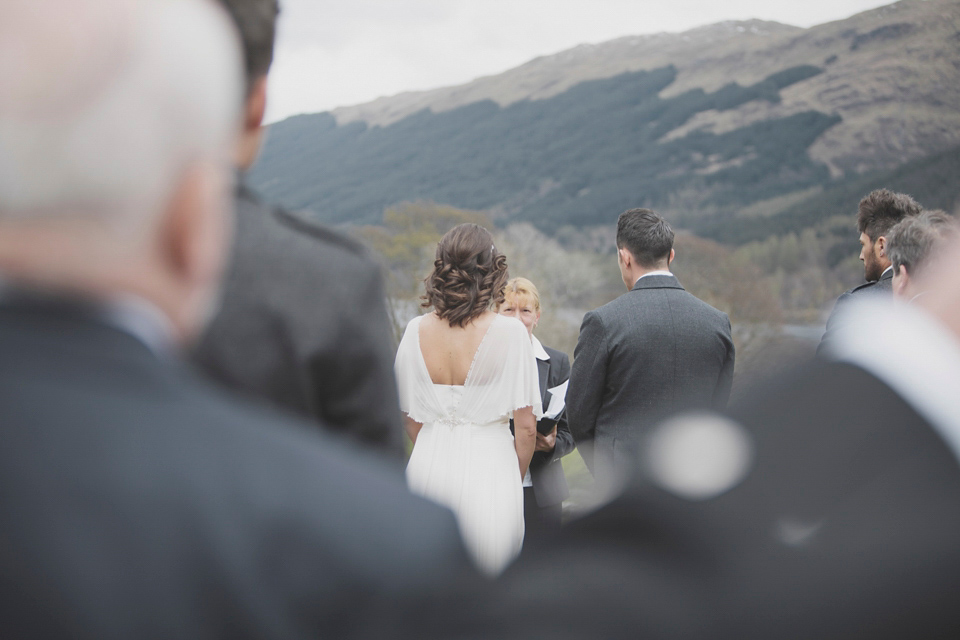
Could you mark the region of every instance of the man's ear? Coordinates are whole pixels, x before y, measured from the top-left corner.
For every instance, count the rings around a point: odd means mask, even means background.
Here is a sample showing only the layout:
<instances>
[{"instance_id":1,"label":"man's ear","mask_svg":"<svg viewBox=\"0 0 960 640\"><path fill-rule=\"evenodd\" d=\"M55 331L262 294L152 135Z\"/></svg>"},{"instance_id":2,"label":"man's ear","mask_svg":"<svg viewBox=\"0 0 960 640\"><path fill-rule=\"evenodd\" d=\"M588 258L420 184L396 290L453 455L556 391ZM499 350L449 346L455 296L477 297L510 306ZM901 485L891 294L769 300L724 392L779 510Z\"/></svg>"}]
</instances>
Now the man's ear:
<instances>
[{"instance_id":1,"label":"man's ear","mask_svg":"<svg viewBox=\"0 0 960 640\"><path fill-rule=\"evenodd\" d=\"M264 74L255 80L246 99L242 116L241 130L234 159L236 166L242 170L248 170L255 162L262 144L264 133L263 122L265 115L267 96L267 78Z\"/></svg>"},{"instance_id":2,"label":"man's ear","mask_svg":"<svg viewBox=\"0 0 960 640\"><path fill-rule=\"evenodd\" d=\"M910 277L906 265L900 265L897 277L896 287L894 293L898 296L902 296L904 291L906 290L909 285L909 279Z\"/></svg>"},{"instance_id":3,"label":"man's ear","mask_svg":"<svg viewBox=\"0 0 960 640\"><path fill-rule=\"evenodd\" d=\"M886 243L887 241L885 236L879 236L875 243L874 250L878 258L886 258Z\"/></svg>"},{"instance_id":4,"label":"man's ear","mask_svg":"<svg viewBox=\"0 0 960 640\"><path fill-rule=\"evenodd\" d=\"M216 168L207 164L194 164L185 171L164 213L160 236L162 244L161 250L169 273L180 285L187 288L204 287L216 282L222 270L230 234L229 219L224 210L222 177Z\"/></svg>"},{"instance_id":5,"label":"man's ear","mask_svg":"<svg viewBox=\"0 0 960 640\"><path fill-rule=\"evenodd\" d=\"M633 261L633 257L631 253L625 248L618 248L618 259L623 266L628 269L631 267Z\"/></svg>"},{"instance_id":6,"label":"man's ear","mask_svg":"<svg viewBox=\"0 0 960 640\"><path fill-rule=\"evenodd\" d=\"M672 247L669 253L667 261L667 265L668 267L671 265L675 258L675 251Z\"/></svg>"},{"instance_id":7,"label":"man's ear","mask_svg":"<svg viewBox=\"0 0 960 640\"><path fill-rule=\"evenodd\" d=\"M246 101L244 115L244 132L253 132L257 130L262 126L265 115L267 100L267 76L263 75L255 80Z\"/></svg>"}]
</instances>

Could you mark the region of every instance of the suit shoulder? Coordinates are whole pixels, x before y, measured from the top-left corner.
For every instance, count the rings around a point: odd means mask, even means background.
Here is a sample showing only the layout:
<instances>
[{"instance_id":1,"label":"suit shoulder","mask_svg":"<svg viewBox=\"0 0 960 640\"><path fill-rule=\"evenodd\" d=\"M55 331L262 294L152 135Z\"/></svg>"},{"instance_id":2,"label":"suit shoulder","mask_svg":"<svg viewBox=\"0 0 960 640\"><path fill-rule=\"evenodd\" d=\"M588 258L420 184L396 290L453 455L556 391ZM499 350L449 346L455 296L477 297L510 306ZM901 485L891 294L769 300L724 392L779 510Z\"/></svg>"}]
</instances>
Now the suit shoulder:
<instances>
[{"instance_id":1,"label":"suit shoulder","mask_svg":"<svg viewBox=\"0 0 960 640\"><path fill-rule=\"evenodd\" d=\"M877 282L867 282L860 285L854 287L850 289L841 295L854 296L870 291L877 286Z\"/></svg>"},{"instance_id":2,"label":"suit shoulder","mask_svg":"<svg viewBox=\"0 0 960 640\"><path fill-rule=\"evenodd\" d=\"M254 192L242 184L235 197L238 222L235 255L241 256L240 261L271 259L277 254L282 254L284 263L310 265L314 267L339 266L341 272L354 274L367 272L379 274L379 266L362 243L346 234L309 219L308 215L291 212L278 205L265 202Z\"/></svg>"},{"instance_id":3,"label":"suit shoulder","mask_svg":"<svg viewBox=\"0 0 960 640\"><path fill-rule=\"evenodd\" d=\"M329 246L334 247L359 258L370 260L371 257L367 248L359 241L342 232L333 229L322 224L308 219L305 215L292 212L280 207L273 207L273 216L281 225L297 233Z\"/></svg>"}]
</instances>

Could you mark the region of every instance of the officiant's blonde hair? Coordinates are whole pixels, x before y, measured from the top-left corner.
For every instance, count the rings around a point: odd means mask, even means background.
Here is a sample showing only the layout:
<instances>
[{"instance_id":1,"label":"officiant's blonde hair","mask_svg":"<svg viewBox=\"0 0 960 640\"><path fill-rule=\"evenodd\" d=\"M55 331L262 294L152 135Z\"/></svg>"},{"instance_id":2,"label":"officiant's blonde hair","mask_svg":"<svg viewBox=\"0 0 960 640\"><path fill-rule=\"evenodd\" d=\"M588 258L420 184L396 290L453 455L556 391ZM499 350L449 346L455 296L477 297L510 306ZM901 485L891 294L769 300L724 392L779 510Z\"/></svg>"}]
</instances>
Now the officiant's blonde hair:
<instances>
[{"instance_id":1,"label":"officiant's blonde hair","mask_svg":"<svg viewBox=\"0 0 960 640\"><path fill-rule=\"evenodd\" d=\"M534 305L537 312L541 311L540 297L537 287L528 279L521 277L517 277L508 281L504 289L504 297L511 297L515 300L522 298L526 300L530 300ZM502 307L504 303L499 304Z\"/></svg>"}]
</instances>

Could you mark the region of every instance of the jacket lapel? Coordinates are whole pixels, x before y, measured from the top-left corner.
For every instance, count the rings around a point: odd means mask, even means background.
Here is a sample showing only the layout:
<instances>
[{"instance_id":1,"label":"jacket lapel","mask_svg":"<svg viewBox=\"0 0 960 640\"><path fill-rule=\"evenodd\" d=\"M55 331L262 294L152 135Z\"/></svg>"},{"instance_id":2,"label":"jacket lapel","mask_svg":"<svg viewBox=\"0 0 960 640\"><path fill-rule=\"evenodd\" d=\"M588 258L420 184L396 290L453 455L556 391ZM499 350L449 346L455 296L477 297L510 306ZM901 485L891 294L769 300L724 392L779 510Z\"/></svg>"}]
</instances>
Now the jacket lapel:
<instances>
[{"instance_id":1,"label":"jacket lapel","mask_svg":"<svg viewBox=\"0 0 960 640\"><path fill-rule=\"evenodd\" d=\"M547 389L548 375L550 363L548 359L547 361L537 359L541 400L544 409L546 408L547 398Z\"/></svg>"}]
</instances>

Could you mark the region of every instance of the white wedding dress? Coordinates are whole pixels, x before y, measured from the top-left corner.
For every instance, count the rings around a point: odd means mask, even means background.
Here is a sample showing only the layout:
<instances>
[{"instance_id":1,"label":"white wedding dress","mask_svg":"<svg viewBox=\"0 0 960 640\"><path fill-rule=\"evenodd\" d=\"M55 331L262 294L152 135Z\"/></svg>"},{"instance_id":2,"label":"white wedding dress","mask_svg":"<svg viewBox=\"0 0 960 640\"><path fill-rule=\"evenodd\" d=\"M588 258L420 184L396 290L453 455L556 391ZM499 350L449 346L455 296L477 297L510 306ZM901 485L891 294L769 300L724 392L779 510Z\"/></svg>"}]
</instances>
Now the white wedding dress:
<instances>
[{"instance_id":1,"label":"white wedding dress","mask_svg":"<svg viewBox=\"0 0 960 640\"><path fill-rule=\"evenodd\" d=\"M420 348L419 329L421 317L414 318L408 325L399 347L395 364L401 409L414 420L422 424L406 472L409 489L454 510L465 544L479 569L490 575L499 574L520 551L524 533L522 480L509 420L515 409L532 406L538 420L542 415L537 365L527 330L518 319L498 315L494 318L478 348L463 385L445 385L432 383Z\"/></svg>"}]
</instances>

